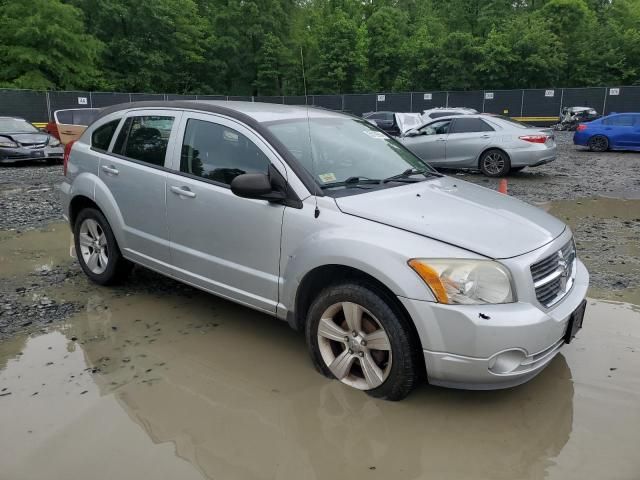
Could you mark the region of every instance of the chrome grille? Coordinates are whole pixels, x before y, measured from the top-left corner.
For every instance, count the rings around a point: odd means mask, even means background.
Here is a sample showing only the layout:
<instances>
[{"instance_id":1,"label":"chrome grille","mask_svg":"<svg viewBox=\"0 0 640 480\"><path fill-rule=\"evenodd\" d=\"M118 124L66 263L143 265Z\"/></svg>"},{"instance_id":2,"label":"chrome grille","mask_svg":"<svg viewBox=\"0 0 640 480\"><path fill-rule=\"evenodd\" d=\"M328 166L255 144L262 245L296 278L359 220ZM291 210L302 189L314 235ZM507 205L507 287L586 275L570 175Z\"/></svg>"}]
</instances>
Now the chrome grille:
<instances>
[{"instance_id":1,"label":"chrome grille","mask_svg":"<svg viewBox=\"0 0 640 480\"><path fill-rule=\"evenodd\" d=\"M568 293L572 286L575 275L576 261L576 252L573 238L559 250L547 257L533 264L530 268L538 301L547 308L556 303Z\"/></svg>"},{"instance_id":2,"label":"chrome grille","mask_svg":"<svg viewBox=\"0 0 640 480\"><path fill-rule=\"evenodd\" d=\"M29 143L31 144L25 143L21 143L20 145L25 148L30 149L40 149L45 147L46 145L46 143Z\"/></svg>"}]
</instances>

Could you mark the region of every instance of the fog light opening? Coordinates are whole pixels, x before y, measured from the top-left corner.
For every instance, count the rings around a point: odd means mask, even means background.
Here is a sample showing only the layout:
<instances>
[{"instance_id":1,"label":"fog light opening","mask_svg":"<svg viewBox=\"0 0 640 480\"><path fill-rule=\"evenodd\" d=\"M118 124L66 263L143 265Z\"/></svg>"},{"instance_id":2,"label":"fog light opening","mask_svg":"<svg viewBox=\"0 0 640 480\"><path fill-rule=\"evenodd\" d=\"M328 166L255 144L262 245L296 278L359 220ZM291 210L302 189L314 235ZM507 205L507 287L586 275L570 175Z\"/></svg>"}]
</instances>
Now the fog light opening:
<instances>
[{"instance_id":1,"label":"fog light opening","mask_svg":"<svg viewBox=\"0 0 640 480\"><path fill-rule=\"evenodd\" d=\"M525 353L521 350L511 350L500 353L489 360L489 370L494 373L499 374L505 374L513 372L516 368L520 366L522 362L526 357Z\"/></svg>"}]
</instances>

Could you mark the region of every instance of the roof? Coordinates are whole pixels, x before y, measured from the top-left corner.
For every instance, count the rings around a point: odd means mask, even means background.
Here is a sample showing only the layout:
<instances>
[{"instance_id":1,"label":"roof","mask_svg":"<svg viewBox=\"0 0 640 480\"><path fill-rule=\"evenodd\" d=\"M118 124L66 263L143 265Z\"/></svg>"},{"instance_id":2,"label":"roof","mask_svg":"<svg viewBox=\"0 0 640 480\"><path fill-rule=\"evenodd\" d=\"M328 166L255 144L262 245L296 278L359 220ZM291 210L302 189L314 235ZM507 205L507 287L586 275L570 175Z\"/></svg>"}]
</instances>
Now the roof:
<instances>
[{"instance_id":1,"label":"roof","mask_svg":"<svg viewBox=\"0 0 640 480\"><path fill-rule=\"evenodd\" d=\"M226 101L218 100L177 100L173 101L147 101L118 104L104 109L100 112L100 117L121 110L148 108L176 108L194 110L225 114L231 114L235 117L247 117L260 123L282 120L314 118L328 118L345 117L342 113L310 106L298 105L289 105L255 102Z\"/></svg>"}]
</instances>

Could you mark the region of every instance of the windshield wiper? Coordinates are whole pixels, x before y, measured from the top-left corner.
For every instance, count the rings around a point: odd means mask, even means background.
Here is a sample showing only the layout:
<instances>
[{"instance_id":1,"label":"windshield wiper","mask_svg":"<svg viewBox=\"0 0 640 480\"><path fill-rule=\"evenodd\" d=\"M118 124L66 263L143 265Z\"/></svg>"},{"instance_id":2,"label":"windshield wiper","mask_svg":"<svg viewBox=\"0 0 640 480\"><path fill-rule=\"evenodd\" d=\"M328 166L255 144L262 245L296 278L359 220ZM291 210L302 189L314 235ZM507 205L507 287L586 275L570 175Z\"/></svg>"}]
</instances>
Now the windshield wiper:
<instances>
[{"instance_id":1,"label":"windshield wiper","mask_svg":"<svg viewBox=\"0 0 640 480\"><path fill-rule=\"evenodd\" d=\"M382 182L380 180L367 178L368 177L354 176L349 177L343 181L333 182L322 185L321 188L324 189L344 186L345 187L360 187L361 185L372 184L379 184Z\"/></svg>"},{"instance_id":2,"label":"windshield wiper","mask_svg":"<svg viewBox=\"0 0 640 480\"><path fill-rule=\"evenodd\" d=\"M424 169L422 170L414 168L410 168L399 174L388 177L382 180L381 183L386 183L394 181L405 182L411 183L416 182L422 181L422 179L413 179L409 176L420 174L426 177L431 176L439 176L441 175L429 170Z\"/></svg>"}]
</instances>

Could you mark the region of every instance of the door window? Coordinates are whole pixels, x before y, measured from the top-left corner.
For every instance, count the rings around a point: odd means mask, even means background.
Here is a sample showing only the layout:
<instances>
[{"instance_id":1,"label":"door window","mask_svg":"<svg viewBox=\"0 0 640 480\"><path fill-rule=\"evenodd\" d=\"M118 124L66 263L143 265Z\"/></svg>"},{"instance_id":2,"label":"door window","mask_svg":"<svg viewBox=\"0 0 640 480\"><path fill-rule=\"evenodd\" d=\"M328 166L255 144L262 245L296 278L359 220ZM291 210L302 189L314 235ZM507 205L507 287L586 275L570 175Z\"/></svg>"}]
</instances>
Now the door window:
<instances>
[{"instance_id":1,"label":"door window","mask_svg":"<svg viewBox=\"0 0 640 480\"><path fill-rule=\"evenodd\" d=\"M268 173L269 161L265 154L248 138L234 129L215 123L194 119L188 119L181 152L180 172L186 173L227 185L238 175L246 173Z\"/></svg>"},{"instance_id":2,"label":"door window","mask_svg":"<svg viewBox=\"0 0 640 480\"><path fill-rule=\"evenodd\" d=\"M140 116L136 117L130 117L125 121L114 146L113 152L117 153L132 159L158 166L164 166L167 147L170 134L174 119L174 117L164 116Z\"/></svg>"},{"instance_id":3,"label":"door window","mask_svg":"<svg viewBox=\"0 0 640 480\"><path fill-rule=\"evenodd\" d=\"M450 133L465 133L482 132L493 131L493 128L481 119L479 118L461 118L456 118L450 131Z\"/></svg>"},{"instance_id":4,"label":"door window","mask_svg":"<svg viewBox=\"0 0 640 480\"><path fill-rule=\"evenodd\" d=\"M448 133L451 122L451 120L443 120L441 121L434 122L422 128L421 131L428 135L440 135Z\"/></svg>"},{"instance_id":5,"label":"door window","mask_svg":"<svg viewBox=\"0 0 640 480\"><path fill-rule=\"evenodd\" d=\"M633 115L618 115L613 117L609 118L603 120L602 123L606 125L617 126L633 126Z\"/></svg>"},{"instance_id":6,"label":"door window","mask_svg":"<svg viewBox=\"0 0 640 480\"><path fill-rule=\"evenodd\" d=\"M114 133L117 127L120 122L120 118L109 122L99 127L92 133L91 140L91 146L96 149L106 151L108 148Z\"/></svg>"}]
</instances>

